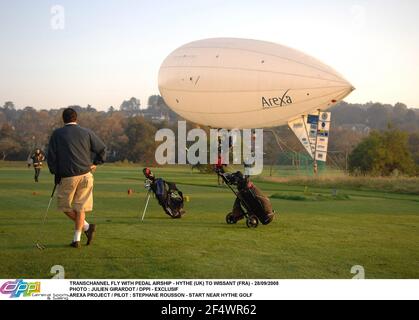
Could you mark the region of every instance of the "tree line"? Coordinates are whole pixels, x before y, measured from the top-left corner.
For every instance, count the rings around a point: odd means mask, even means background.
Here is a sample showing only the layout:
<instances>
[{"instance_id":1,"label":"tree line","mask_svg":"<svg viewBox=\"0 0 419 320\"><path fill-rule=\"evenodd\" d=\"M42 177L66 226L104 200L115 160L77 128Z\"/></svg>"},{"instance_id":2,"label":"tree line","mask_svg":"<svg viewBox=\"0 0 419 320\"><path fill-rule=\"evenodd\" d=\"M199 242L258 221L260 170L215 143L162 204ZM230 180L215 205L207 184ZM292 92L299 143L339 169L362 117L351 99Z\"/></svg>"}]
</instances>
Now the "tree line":
<instances>
[{"instance_id":1,"label":"tree line","mask_svg":"<svg viewBox=\"0 0 419 320\"><path fill-rule=\"evenodd\" d=\"M108 146L108 161L128 161L146 164L154 164L154 152L156 145L154 138L155 132L161 128L171 128L175 133L177 121L182 119L167 106L160 95L149 96L146 106L142 107L140 100L134 97L122 102L119 107L110 106L106 111L97 110L91 104L84 107L76 105L72 106L79 114L79 125L93 129ZM371 136L376 139L376 134L386 131L391 127L391 132L401 132L396 140L401 138L413 162L413 167L419 165L419 109L409 108L400 102L395 105L386 105L378 103L352 104L341 102L332 109L332 128L329 149L333 154L340 154L344 158L348 158L357 149L358 155L363 153L358 147L361 142ZM61 114L63 109L40 110L29 106L25 107L15 106L13 102L7 101L0 108L0 160L26 160L30 152L36 148L46 149L50 135L54 129L62 126ZM303 153L304 151L299 141L287 127L271 128L280 139L287 149ZM277 159L284 148L278 145L271 136L266 135L265 142L266 162L271 163ZM353 156L348 163L353 166L357 157ZM188 123L188 127L193 128L196 124ZM366 170L357 168L356 172L362 172ZM406 170L411 173L412 169Z\"/></svg>"},{"instance_id":2,"label":"tree line","mask_svg":"<svg viewBox=\"0 0 419 320\"><path fill-rule=\"evenodd\" d=\"M157 130L174 124L178 118L165 104L161 96L150 96L146 109L142 109L140 101L134 97L121 103L120 108L109 107L107 111L99 111L90 105L83 107L76 105L69 106L76 110L79 115L79 124L93 130L107 145L109 161L121 161L126 160L135 162L152 163L154 156L154 135ZM33 107L17 108L10 100L0 107L0 160L26 160L30 152L36 148L46 149L51 133L62 125L61 113L64 108L47 110L37 110Z\"/></svg>"}]
</instances>

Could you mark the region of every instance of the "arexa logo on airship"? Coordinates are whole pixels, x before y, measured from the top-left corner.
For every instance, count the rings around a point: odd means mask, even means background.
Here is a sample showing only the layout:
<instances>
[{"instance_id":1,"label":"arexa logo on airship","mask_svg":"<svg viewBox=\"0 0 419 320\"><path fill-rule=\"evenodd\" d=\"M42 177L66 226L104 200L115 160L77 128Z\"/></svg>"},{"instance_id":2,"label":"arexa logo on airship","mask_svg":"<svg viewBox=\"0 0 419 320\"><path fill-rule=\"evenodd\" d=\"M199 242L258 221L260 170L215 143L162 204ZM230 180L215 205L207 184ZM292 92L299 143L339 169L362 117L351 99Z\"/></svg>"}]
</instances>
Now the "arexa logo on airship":
<instances>
[{"instance_id":1,"label":"arexa logo on airship","mask_svg":"<svg viewBox=\"0 0 419 320\"><path fill-rule=\"evenodd\" d=\"M165 128L158 130L155 135L155 142L162 142L157 148L155 152L155 158L157 163L161 165L172 164L188 164L192 165L209 164L219 166L232 164L239 165L244 165L244 173L247 175L258 175L262 173L263 169L263 129L245 129L241 130L211 129L208 132L200 128L195 128L187 131L186 121L178 121L177 135L172 129Z\"/></svg>"},{"instance_id":2,"label":"arexa logo on airship","mask_svg":"<svg viewBox=\"0 0 419 320\"><path fill-rule=\"evenodd\" d=\"M41 283L39 282L26 282L22 280L17 280L13 281L8 281L2 284L0 288L0 292L1 294L10 295L10 298L18 298L21 296L25 297L29 297L36 293L40 293Z\"/></svg>"},{"instance_id":3,"label":"arexa logo on airship","mask_svg":"<svg viewBox=\"0 0 419 320\"><path fill-rule=\"evenodd\" d=\"M288 94L290 90L289 88L282 96L272 97L262 97L262 106L265 110L266 109L277 107L284 107L288 105L293 104L293 100L291 96L289 95Z\"/></svg>"}]
</instances>

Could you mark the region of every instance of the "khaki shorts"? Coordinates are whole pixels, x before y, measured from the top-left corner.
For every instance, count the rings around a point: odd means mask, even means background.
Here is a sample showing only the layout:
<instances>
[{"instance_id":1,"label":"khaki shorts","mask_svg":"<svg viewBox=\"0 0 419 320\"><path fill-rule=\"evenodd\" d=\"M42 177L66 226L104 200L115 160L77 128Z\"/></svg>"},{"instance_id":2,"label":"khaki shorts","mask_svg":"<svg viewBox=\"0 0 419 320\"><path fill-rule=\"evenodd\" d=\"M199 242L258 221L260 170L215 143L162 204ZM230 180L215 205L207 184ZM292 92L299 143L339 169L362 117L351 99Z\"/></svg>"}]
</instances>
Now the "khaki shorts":
<instances>
[{"instance_id":1,"label":"khaki shorts","mask_svg":"<svg viewBox=\"0 0 419 320\"><path fill-rule=\"evenodd\" d=\"M58 186L57 195L57 202L58 210L65 212L72 212L73 210L78 212L83 211L88 212L93 210L93 187L94 181L92 173L86 173L88 174L73 177L63 178Z\"/></svg>"}]
</instances>

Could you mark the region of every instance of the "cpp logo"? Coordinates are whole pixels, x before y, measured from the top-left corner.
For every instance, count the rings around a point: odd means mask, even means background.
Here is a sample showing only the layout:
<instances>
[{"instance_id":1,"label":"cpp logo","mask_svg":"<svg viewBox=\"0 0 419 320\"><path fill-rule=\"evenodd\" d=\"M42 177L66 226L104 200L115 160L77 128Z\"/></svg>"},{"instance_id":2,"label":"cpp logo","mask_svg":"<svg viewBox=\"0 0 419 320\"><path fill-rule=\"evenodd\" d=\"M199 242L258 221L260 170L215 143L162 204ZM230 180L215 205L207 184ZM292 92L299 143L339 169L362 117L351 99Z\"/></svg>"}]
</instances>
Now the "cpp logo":
<instances>
[{"instance_id":1,"label":"cpp logo","mask_svg":"<svg viewBox=\"0 0 419 320\"><path fill-rule=\"evenodd\" d=\"M10 298L18 298L22 295L24 297L29 297L33 295L35 293L40 293L40 289L41 283L39 282L25 282L22 280L17 280L13 281L9 281L4 283L0 288L0 293L5 294L10 294Z\"/></svg>"}]
</instances>

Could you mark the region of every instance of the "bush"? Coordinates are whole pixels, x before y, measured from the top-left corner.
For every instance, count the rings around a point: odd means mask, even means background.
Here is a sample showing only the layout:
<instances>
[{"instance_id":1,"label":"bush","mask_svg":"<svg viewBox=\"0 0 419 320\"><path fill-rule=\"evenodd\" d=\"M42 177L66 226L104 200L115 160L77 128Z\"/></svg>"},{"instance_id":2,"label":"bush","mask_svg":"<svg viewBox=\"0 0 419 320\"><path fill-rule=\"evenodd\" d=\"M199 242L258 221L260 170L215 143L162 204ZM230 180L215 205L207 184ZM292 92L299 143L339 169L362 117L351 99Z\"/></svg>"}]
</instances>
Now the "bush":
<instances>
[{"instance_id":1,"label":"bush","mask_svg":"<svg viewBox=\"0 0 419 320\"><path fill-rule=\"evenodd\" d=\"M392 129L381 133L379 132L373 132L358 145L349 156L349 169L352 175L356 175L389 176L395 176L406 175L411 176L416 175L415 164L408 146L408 134L398 130Z\"/></svg>"}]
</instances>

